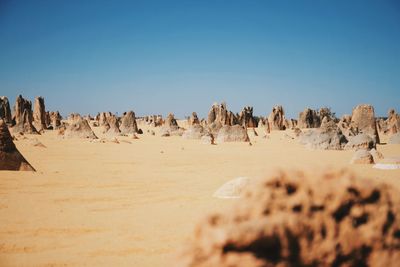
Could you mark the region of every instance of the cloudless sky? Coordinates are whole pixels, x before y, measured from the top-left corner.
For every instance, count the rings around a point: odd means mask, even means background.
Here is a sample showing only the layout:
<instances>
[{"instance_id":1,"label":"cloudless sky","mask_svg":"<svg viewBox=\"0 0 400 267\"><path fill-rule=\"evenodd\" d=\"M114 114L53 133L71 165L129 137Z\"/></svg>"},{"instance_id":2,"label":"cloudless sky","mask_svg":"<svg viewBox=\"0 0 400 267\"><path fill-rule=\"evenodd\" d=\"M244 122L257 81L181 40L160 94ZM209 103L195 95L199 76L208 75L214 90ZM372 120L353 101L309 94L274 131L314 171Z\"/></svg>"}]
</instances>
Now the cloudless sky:
<instances>
[{"instance_id":1,"label":"cloudless sky","mask_svg":"<svg viewBox=\"0 0 400 267\"><path fill-rule=\"evenodd\" d=\"M267 115L275 104L282 104L289 117L295 117L306 107L318 108L327 105L339 115L349 113L355 105L362 103L374 104L377 115L386 115L389 108L396 108L400 113L400 0L347 0L323 1L249 0L145 1L26 0L0 0L0 95L7 95L13 105L18 93L33 100L34 96L44 95L47 110L59 110L64 115L74 112L95 114L99 111L120 112L133 109L137 115L174 113L180 118L194 111L205 117L213 102L226 101L229 109L237 113L245 105L253 105L255 115Z\"/></svg>"}]
</instances>

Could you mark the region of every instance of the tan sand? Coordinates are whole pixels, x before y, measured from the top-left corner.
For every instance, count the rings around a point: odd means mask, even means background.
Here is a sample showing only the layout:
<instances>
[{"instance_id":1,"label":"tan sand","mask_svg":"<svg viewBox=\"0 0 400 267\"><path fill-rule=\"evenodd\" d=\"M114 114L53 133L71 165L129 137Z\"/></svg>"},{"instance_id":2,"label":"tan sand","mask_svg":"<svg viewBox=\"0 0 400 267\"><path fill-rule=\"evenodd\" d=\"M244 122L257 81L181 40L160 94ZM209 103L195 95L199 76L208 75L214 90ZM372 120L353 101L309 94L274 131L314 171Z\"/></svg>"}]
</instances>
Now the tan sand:
<instances>
[{"instance_id":1,"label":"tan sand","mask_svg":"<svg viewBox=\"0 0 400 267\"><path fill-rule=\"evenodd\" d=\"M269 139L262 139L263 133L258 129L259 137L250 136L252 147L245 143L227 143L219 145L203 145L200 140L186 140L180 137L163 137L148 135L146 126L138 124L146 132L136 140L126 137L118 137L119 140L128 140L132 143L92 143L88 140L76 140L60 139L55 132L50 131L40 136L35 136L46 148L32 146L32 141L21 139L15 142L19 150L38 172L0 171L0 266L173 266L174 255L191 231L196 221L210 211L234 204L237 200L212 198L213 192L226 182L240 176L253 179L264 175L277 167L314 169L328 166L336 168L347 167L362 176L376 178L400 187L400 170L385 170L373 169L371 165L349 165L354 151L318 151L308 150L293 140L283 136L292 132L272 132ZM400 156L400 145L383 145L378 147L385 157ZM98 128L93 129L101 136Z\"/></svg>"}]
</instances>

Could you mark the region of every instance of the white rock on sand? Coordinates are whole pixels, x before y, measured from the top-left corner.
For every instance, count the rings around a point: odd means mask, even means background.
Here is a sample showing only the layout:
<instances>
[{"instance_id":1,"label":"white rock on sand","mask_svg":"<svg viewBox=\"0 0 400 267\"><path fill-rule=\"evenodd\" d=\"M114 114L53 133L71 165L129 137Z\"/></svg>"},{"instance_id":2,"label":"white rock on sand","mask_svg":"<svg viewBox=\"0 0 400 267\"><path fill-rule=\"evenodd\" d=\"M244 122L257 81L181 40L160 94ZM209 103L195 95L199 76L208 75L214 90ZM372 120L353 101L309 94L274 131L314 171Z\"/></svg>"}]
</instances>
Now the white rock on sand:
<instances>
[{"instance_id":1,"label":"white rock on sand","mask_svg":"<svg viewBox=\"0 0 400 267\"><path fill-rule=\"evenodd\" d=\"M389 170L393 170L400 169L400 157L392 157L390 158L386 158L382 160L378 163L373 166L373 168L378 169Z\"/></svg>"},{"instance_id":2,"label":"white rock on sand","mask_svg":"<svg viewBox=\"0 0 400 267\"><path fill-rule=\"evenodd\" d=\"M227 182L220 187L213 195L213 197L220 198L239 198L241 197L244 190L250 183L250 179L246 177L238 177L234 179Z\"/></svg>"}]
</instances>

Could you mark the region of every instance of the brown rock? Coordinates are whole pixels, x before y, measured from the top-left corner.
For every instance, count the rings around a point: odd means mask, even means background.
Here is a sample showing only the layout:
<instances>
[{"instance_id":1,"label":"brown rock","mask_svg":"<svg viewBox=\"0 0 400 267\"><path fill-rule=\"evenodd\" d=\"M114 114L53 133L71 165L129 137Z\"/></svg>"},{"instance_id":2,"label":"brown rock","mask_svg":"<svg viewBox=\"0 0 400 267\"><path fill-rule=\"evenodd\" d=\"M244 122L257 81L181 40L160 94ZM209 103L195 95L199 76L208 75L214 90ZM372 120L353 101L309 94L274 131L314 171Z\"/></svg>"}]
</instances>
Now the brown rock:
<instances>
[{"instance_id":1,"label":"brown rock","mask_svg":"<svg viewBox=\"0 0 400 267\"><path fill-rule=\"evenodd\" d=\"M312 149L335 150L342 150L345 146L348 141L336 124L335 124L333 120L329 121L328 122L325 118L322 123L320 128L310 130L299 135L299 142L307 147Z\"/></svg>"},{"instance_id":2,"label":"brown rock","mask_svg":"<svg viewBox=\"0 0 400 267\"><path fill-rule=\"evenodd\" d=\"M238 119L239 125L240 125L246 128L253 128L257 127L257 123L255 118L253 116L253 107L247 106L242 109L242 110L239 114Z\"/></svg>"},{"instance_id":3,"label":"brown rock","mask_svg":"<svg viewBox=\"0 0 400 267\"><path fill-rule=\"evenodd\" d=\"M88 122L88 121L77 115L74 115L74 119L73 120L65 129L60 132L61 133L63 132L64 137L69 138L80 138L93 139L97 139L97 137L92 130Z\"/></svg>"},{"instance_id":4,"label":"brown rock","mask_svg":"<svg viewBox=\"0 0 400 267\"><path fill-rule=\"evenodd\" d=\"M49 113L50 119L50 124L53 129L54 130L59 129L60 125L61 127L61 122L62 118L59 112L57 111L55 112L51 112Z\"/></svg>"},{"instance_id":5,"label":"brown rock","mask_svg":"<svg viewBox=\"0 0 400 267\"><path fill-rule=\"evenodd\" d=\"M186 130L184 131L182 137L186 139L201 139L206 133L206 132L202 126L198 124L195 124L191 126Z\"/></svg>"},{"instance_id":6,"label":"brown rock","mask_svg":"<svg viewBox=\"0 0 400 267\"><path fill-rule=\"evenodd\" d=\"M247 131L243 126L237 125L230 126L228 125L224 125L219 131L216 140L217 143L232 142L246 142L250 141L248 136Z\"/></svg>"},{"instance_id":7,"label":"brown rock","mask_svg":"<svg viewBox=\"0 0 400 267\"><path fill-rule=\"evenodd\" d=\"M272 111L268 117L268 121L270 130L285 130L285 120L284 111L282 106L277 106L273 107Z\"/></svg>"},{"instance_id":8,"label":"brown rock","mask_svg":"<svg viewBox=\"0 0 400 267\"><path fill-rule=\"evenodd\" d=\"M38 134L38 132L32 123L33 119L32 109L32 105L31 102L25 99L20 95L16 98L16 103L14 108L15 112L14 116L15 118L15 125L12 129L13 132L18 132L34 134Z\"/></svg>"},{"instance_id":9,"label":"brown rock","mask_svg":"<svg viewBox=\"0 0 400 267\"><path fill-rule=\"evenodd\" d=\"M38 131L42 131L46 129L47 129L46 120L46 112L45 107L44 98L39 96L35 98L33 114L33 122L35 127Z\"/></svg>"},{"instance_id":10,"label":"brown rock","mask_svg":"<svg viewBox=\"0 0 400 267\"><path fill-rule=\"evenodd\" d=\"M388 118L386 122L387 126L387 133L390 134L395 134L399 132L400 132L400 115L396 113L397 112L393 109L390 109L388 113Z\"/></svg>"},{"instance_id":11,"label":"brown rock","mask_svg":"<svg viewBox=\"0 0 400 267\"><path fill-rule=\"evenodd\" d=\"M35 171L35 170L20 153L16 147L13 141L10 133L6 124L4 120L0 119L0 170L24 171Z\"/></svg>"},{"instance_id":12,"label":"brown rock","mask_svg":"<svg viewBox=\"0 0 400 267\"><path fill-rule=\"evenodd\" d=\"M345 147L345 149L351 149L356 150L361 149L365 149L369 150L373 148L376 148L376 143L375 145L374 141L369 135L361 133L362 134L357 134L359 135L349 137L348 142Z\"/></svg>"},{"instance_id":13,"label":"brown rock","mask_svg":"<svg viewBox=\"0 0 400 267\"><path fill-rule=\"evenodd\" d=\"M351 163L354 164L373 164L374 162L374 160L372 154L366 149L360 149L356 151L351 160Z\"/></svg>"},{"instance_id":14,"label":"brown rock","mask_svg":"<svg viewBox=\"0 0 400 267\"><path fill-rule=\"evenodd\" d=\"M188 121L189 126L195 125L199 125L200 123L200 121L199 120L196 112L193 112Z\"/></svg>"},{"instance_id":15,"label":"brown rock","mask_svg":"<svg viewBox=\"0 0 400 267\"><path fill-rule=\"evenodd\" d=\"M300 128L316 128L320 127L321 121L321 120L317 112L318 111L313 110L309 108L306 108L305 110L299 113L298 126Z\"/></svg>"},{"instance_id":16,"label":"brown rock","mask_svg":"<svg viewBox=\"0 0 400 267\"><path fill-rule=\"evenodd\" d=\"M356 135L360 133L368 134L374 141L375 143L379 143L380 142L378 133L376 123L375 115L373 106L364 104L363 105L359 105L354 108L352 114L350 126L352 130Z\"/></svg>"},{"instance_id":17,"label":"brown rock","mask_svg":"<svg viewBox=\"0 0 400 267\"><path fill-rule=\"evenodd\" d=\"M8 98L4 96L1 96L0 99L0 119L3 119L5 123L9 124L10 126L12 123L12 119L10 106Z\"/></svg>"},{"instance_id":18,"label":"brown rock","mask_svg":"<svg viewBox=\"0 0 400 267\"><path fill-rule=\"evenodd\" d=\"M299 171L290 173L281 172L250 187L241 200L234 203L231 210L210 215L198 223L190 240L185 244L177 266L186 267L214 266L225 267L253 266L257 267L268 266L397 266L400 261L400 207L399 190L374 180L365 179L344 171L308 174Z\"/></svg>"},{"instance_id":19,"label":"brown rock","mask_svg":"<svg viewBox=\"0 0 400 267\"><path fill-rule=\"evenodd\" d=\"M128 111L130 112L125 112L122 117L121 122L120 128L121 134L127 135L130 134L137 133L138 131L138 129L135 114L133 111Z\"/></svg>"}]
</instances>

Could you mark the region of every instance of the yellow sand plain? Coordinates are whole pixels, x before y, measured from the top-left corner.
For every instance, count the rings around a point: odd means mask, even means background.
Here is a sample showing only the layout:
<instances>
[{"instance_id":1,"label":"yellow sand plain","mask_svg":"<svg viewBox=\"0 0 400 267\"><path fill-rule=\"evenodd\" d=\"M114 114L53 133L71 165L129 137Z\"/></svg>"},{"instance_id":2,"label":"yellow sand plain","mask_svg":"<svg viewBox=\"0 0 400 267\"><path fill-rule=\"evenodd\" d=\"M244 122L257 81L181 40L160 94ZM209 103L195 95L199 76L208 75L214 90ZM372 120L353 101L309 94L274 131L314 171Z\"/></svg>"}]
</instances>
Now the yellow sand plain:
<instances>
[{"instance_id":1,"label":"yellow sand plain","mask_svg":"<svg viewBox=\"0 0 400 267\"><path fill-rule=\"evenodd\" d=\"M276 168L298 168L310 170L347 167L363 177L371 177L390 183L394 186L400 186L400 170L378 170L369 165L349 165L353 151L315 151L306 149L294 140L287 138L285 134L292 135L291 131L273 132L265 140L261 129L257 129L259 136L250 135L252 146L247 143L230 143L215 145L203 145L200 140L186 140L180 137L163 137L153 136L146 132L149 126L139 125L144 131L137 141L126 137L118 137L120 143L93 143L88 140L59 138L54 130L39 136L30 136L15 142L19 150L36 169L37 173L0 171L0 266L174 266L174 255L191 232L196 221L206 213L232 205L238 200L227 200L212 198L214 191L225 182L240 176L255 178L265 176ZM377 148L387 157L400 155L400 145L381 145ZM46 148L33 146L31 138L37 138ZM101 136L98 128L93 129Z\"/></svg>"}]
</instances>

